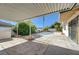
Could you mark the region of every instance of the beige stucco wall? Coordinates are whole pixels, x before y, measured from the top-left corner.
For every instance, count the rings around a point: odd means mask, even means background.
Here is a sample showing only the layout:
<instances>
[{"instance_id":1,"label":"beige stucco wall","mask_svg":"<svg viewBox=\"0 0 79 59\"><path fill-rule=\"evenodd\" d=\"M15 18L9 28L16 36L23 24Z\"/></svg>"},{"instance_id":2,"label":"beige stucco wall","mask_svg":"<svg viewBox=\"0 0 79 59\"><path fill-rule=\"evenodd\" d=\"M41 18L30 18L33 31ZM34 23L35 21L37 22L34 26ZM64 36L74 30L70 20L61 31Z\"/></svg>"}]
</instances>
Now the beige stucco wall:
<instances>
[{"instance_id":1,"label":"beige stucco wall","mask_svg":"<svg viewBox=\"0 0 79 59\"><path fill-rule=\"evenodd\" d=\"M0 39L12 38L11 37L11 28L2 28L4 29L0 29Z\"/></svg>"},{"instance_id":2,"label":"beige stucco wall","mask_svg":"<svg viewBox=\"0 0 79 59\"><path fill-rule=\"evenodd\" d=\"M67 25L69 24L69 22L70 22L73 20L79 15L79 11L76 11L74 14L73 13L71 17L69 17L69 19L66 20L66 21L65 20L61 22L64 22L63 25L65 24L66 29L64 30L64 27L63 27L63 32L66 36L70 36L68 34L69 33L68 29L69 27ZM79 44L79 24L77 25L77 27L75 28L76 29L76 34L75 35L76 35L76 39L75 40ZM78 20L79 20L79 17L78 17ZM79 21L78 22L79 23ZM67 27L66 26L67 26Z\"/></svg>"},{"instance_id":3,"label":"beige stucco wall","mask_svg":"<svg viewBox=\"0 0 79 59\"><path fill-rule=\"evenodd\" d=\"M78 42L79 44L79 20L78 21L78 25L77 32ZM79 17L77 18L79 19Z\"/></svg>"}]
</instances>

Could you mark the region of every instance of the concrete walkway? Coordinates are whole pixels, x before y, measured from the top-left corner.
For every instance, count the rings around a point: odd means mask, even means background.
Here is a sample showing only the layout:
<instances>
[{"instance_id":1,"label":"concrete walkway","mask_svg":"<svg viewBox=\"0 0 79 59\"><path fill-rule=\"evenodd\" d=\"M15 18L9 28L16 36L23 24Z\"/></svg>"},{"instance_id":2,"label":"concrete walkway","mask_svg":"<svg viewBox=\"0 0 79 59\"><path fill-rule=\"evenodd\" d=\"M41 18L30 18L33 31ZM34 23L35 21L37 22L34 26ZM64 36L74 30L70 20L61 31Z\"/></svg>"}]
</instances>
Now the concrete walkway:
<instances>
[{"instance_id":1,"label":"concrete walkway","mask_svg":"<svg viewBox=\"0 0 79 59\"><path fill-rule=\"evenodd\" d=\"M44 36L36 39L30 42L25 39L21 38L14 38L10 41L0 43L0 54L3 55L66 55L79 54L79 45L78 45L64 35L61 35L61 33L55 32L54 33L47 35Z\"/></svg>"}]
</instances>

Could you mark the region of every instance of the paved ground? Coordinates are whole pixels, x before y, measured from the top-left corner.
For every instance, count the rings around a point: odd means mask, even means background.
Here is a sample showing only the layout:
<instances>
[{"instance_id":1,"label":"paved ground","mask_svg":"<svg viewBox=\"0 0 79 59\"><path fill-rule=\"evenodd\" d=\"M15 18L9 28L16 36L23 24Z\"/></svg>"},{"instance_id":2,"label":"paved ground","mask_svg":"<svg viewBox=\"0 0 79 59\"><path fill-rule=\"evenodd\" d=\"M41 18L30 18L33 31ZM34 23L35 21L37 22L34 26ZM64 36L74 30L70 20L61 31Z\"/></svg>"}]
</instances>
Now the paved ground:
<instances>
[{"instance_id":1,"label":"paved ground","mask_svg":"<svg viewBox=\"0 0 79 59\"><path fill-rule=\"evenodd\" d=\"M9 41L9 40L4 42L2 42L4 41L0 42L0 54L3 55L70 55L79 54L79 45L78 45L71 40L65 36L60 34L61 33L54 32L54 33L47 35L44 36L36 39L32 41L27 41L26 39L20 38L13 38L13 39Z\"/></svg>"}]
</instances>

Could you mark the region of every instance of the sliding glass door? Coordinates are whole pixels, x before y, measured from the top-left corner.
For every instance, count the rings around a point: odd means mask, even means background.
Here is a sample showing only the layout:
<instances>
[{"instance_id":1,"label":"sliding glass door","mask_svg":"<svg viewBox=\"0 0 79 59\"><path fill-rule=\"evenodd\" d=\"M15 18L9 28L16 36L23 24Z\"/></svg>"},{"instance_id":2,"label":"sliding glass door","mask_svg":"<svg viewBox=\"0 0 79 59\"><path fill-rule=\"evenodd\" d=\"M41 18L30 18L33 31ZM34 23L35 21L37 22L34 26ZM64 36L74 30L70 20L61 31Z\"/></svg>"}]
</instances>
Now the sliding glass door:
<instances>
[{"instance_id":1,"label":"sliding glass door","mask_svg":"<svg viewBox=\"0 0 79 59\"><path fill-rule=\"evenodd\" d=\"M78 16L72 20L69 24L69 37L74 41L77 43L78 43L79 39L78 41L79 34L78 36L79 30L78 31L79 26L78 23L79 25L78 20L79 22L79 16Z\"/></svg>"}]
</instances>

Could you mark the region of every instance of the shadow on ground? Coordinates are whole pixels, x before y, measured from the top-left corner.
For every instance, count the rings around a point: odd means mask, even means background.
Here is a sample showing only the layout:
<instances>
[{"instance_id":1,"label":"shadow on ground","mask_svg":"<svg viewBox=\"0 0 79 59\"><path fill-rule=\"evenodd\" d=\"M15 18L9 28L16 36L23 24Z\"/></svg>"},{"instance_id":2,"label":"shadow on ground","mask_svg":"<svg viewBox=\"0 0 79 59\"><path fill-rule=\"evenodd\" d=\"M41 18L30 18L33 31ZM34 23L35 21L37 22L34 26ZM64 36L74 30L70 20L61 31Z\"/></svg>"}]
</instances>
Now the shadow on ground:
<instances>
[{"instance_id":1,"label":"shadow on ground","mask_svg":"<svg viewBox=\"0 0 79 59\"><path fill-rule=\"evenodd\" d=\"M6 49L5 49L1 51L0 52L1 55L78 55L79 53L79 51L77 51L65 48L53 45L48 45L35 42L27 42L20 44Z\"/></svg>"}]
</instances>

